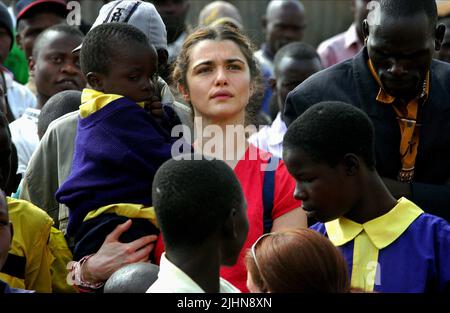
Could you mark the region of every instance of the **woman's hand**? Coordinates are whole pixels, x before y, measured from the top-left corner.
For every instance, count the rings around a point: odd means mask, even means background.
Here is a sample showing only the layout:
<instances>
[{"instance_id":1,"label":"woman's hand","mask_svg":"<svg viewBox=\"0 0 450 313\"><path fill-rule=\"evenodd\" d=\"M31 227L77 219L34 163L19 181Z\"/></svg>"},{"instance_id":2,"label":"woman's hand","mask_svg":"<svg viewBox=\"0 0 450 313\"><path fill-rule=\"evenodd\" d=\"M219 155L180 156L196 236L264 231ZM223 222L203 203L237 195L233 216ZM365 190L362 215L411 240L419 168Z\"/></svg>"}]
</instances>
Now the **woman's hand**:
<instances>
[{"instance_id":1,"label":"woman's hand","mask_svg":"<svg viewBox=\"0 0 450 313\"><path fill-rule=\"evenodd\" d=\"M104 282L116 271L125 265L132 263L147 261L157 239L157 235L151 235L142 237L130 243L123 243L119 242L119 239L122 234L130 228L132 221L128 219L128 221L117 226L114 231L107 236L103 244L97 253L91 256L86 262L82 268L82 274L83 280L93 283Z\"/></svg>"}]
</instances>

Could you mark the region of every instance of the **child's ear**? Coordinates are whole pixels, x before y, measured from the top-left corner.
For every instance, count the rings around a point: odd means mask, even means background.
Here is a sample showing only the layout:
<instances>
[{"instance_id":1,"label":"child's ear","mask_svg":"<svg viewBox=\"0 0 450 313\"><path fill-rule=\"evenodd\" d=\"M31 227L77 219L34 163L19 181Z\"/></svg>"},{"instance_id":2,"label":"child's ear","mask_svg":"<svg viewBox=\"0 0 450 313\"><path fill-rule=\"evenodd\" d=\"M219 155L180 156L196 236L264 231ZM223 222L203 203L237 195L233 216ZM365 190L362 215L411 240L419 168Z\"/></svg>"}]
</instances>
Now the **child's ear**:
<instances>
[{"instance_id":1,"label":"child's ear","mask_svg":"<svg viewBox=\"0 0 450 313\"><path fill-rule=\"evenodd\" d=\"M345 170L346 174L349 176L354 176L358 173L360 166L360 162L359 157L352 153L349 153L345 155L343 159L343 163Z\"/></svg>"},{"instance_id":2,"label":"child's ear","mask_svg":"<svg viewBox=\"0 0 450 313\"><path fill-rule=\"evenodd\" d=\"M187 102L191 101L190 100L189 92L187 88L183 85L182 84L178 84L178 90L183 97L183 99Z\"/></svg>"},{"instance_id":3,"label":"child's ear","mask_svg":"<svg viewBox=\"0 0 450 313\"><path fill-rule=\"evenodd\" d=\"M100 74L95 72L90 72L86 74L86 80L90 87L91 87L96 90L101 91L103 91L103 80Z\"/></svg>"}]
</instances>

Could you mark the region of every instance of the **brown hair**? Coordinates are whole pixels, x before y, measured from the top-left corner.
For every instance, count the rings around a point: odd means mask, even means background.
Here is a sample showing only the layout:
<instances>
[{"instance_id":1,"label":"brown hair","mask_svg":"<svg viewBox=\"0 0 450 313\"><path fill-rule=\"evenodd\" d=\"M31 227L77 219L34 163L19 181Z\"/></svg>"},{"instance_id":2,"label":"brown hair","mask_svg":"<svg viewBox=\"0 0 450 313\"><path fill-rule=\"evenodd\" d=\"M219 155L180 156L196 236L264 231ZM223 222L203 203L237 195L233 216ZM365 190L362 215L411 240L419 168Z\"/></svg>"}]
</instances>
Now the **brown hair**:
<instances>
[{"instance_id":1,"label":"brown hair","mask_svg":"<svg viewBox=\"0 0 450 313\"><path fill-rule=\"evenodd\" d=\"M245 120L253 119L259 108L260 102L254 100L262 98L262 80L259 65L253 55L255 50L249 38L238 29L225 24L212 25L199 27L190 34L185 40L173 68L172 75L172 80L176 87L181 86L188 90L187 78L187 74L190 62L190 50L198 43L205 40L213 40L218 41L229 40L233 42L237 45L244 56L249 67L251 80L254 88L254 93L250 99L246 109L247 116ZM189 104L192 108L192 104Z\"/></svg>"},{"instance_id":2,"label":"brown hair","mask_svg":"<svg viewBox=\"0 0 450 313\"><path fill-rule=\"evenodd\" d=\"M274 233L261 239L255 248L255 254L257 261L257 266L251 251L248 251L245 260L249 272L252 277L254 283L261 291L280 292L315 293L335 293L350 292L350 283L346 263L340 251L324 236L310 229L303 228Z\"/></svg>"}]
</instances>

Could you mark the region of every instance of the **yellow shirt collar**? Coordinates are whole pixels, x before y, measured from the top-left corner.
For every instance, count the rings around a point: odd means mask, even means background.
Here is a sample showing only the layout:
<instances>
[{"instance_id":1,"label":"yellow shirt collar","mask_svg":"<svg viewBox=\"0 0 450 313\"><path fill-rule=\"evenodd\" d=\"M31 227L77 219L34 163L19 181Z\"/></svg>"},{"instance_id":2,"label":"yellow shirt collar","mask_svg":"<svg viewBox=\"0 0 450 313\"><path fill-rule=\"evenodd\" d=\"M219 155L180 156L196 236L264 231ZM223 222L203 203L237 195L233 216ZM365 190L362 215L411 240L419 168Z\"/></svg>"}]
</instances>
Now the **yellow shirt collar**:
<instances>
[{"instance_id":1,"label":"yellow shirt collar","mask_svg":"<svg viewBox=\"0 0 450 313\"><path fill-rule=\"evenodd\" d=\"M93 89L85 88L82 92L81 100L80 113L81 118L84 118L90 115L104 107L108 104L118 99L123 98L123 95L111 94L106 94L102 92ZM144 108L144 102L139 102L138 105Z\"/></svg>"},{"instance_id":2,"label":"yellow shirt collar","mask_svg":"<svg viewBox=\"0 0 450 313\"><path fill-rule=\"evenodd\" d=\"M362 224L357 223L344 217L341 217L332 221L325 223L328 236L335 246L341 246L354 239L358 234L364 230L368 235L373 244L379 249L385 248L397 239L412 223L415 219L423 213L423 210L407 199L402 197L394 208L387 213L379 217Z\"/></svg>"},{"instance_id":3,"label":"yellow shirt collar","mask_svg":"<svg viewBox=\"0 0 450 313\"><path fill-rule=\"evenodd\" d=\"M376 100L383 103L390 104L394 102L396 98L390 95L384 90L382 86L381 81L375 69L371 60L369 58L368 62L368 66L371 73L374 78L377 82L380 88L376 98ZM430 71L428 71L426 76L425 87L424 89L425 93L425 97L428 97L429 93L429 91Z\"/></svg>"}]
</instances>

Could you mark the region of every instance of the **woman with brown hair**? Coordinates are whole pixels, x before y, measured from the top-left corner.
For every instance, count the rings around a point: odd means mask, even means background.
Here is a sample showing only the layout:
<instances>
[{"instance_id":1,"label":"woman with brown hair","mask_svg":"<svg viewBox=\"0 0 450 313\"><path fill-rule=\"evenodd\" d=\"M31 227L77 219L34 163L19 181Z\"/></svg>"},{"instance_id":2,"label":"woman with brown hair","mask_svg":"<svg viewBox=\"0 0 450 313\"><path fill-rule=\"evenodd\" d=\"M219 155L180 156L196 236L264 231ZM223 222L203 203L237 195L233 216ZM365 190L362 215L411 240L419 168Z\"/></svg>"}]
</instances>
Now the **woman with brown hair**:
<instances>
[{"instance_id":1,"label":"woman with brown hair","mask_svg":"<svg viewBox=\"0 0 450 313\"><path fill-rule=\"evenodd\" d=\"M190 34L186 39L176 62L173 74L173 81L184 99L193 108L195 131L193 147L196 153L225 161L234 171L240 183L246 199L249 228L247 239L239 255L237 264L231 267L221 267L220 275L242 291L246 291L246 271L244 261L245 251L265 232L289 228L306 226L306 215L300 208L301 202L293 198L294 182L287 172L283 161L269 162L271 155L248 143L248 131L245 127L249 124L249 101L256 94L259 88L260 75L250 42L238 29L223 25L202 27ZM269 177L267 173L273 173L273 184L271 189L263 188L265 178ZM264 206L264 193L272 196L272 204Z\"/></svg>"},{"instance_id":2,"label":"woman with brown hair","mask_svg":"<svg viewBox=\"0 0 450 313\"><path fill-rule=\"evenodd\" d=\"M247 253L245 260L248 272L247 286L251 292L306 293L342 293L350 291L350 282L345 261L340 251L324 236L308 228L303 228L265 234L258 239Z\"/></svg>"}]
</instances>

